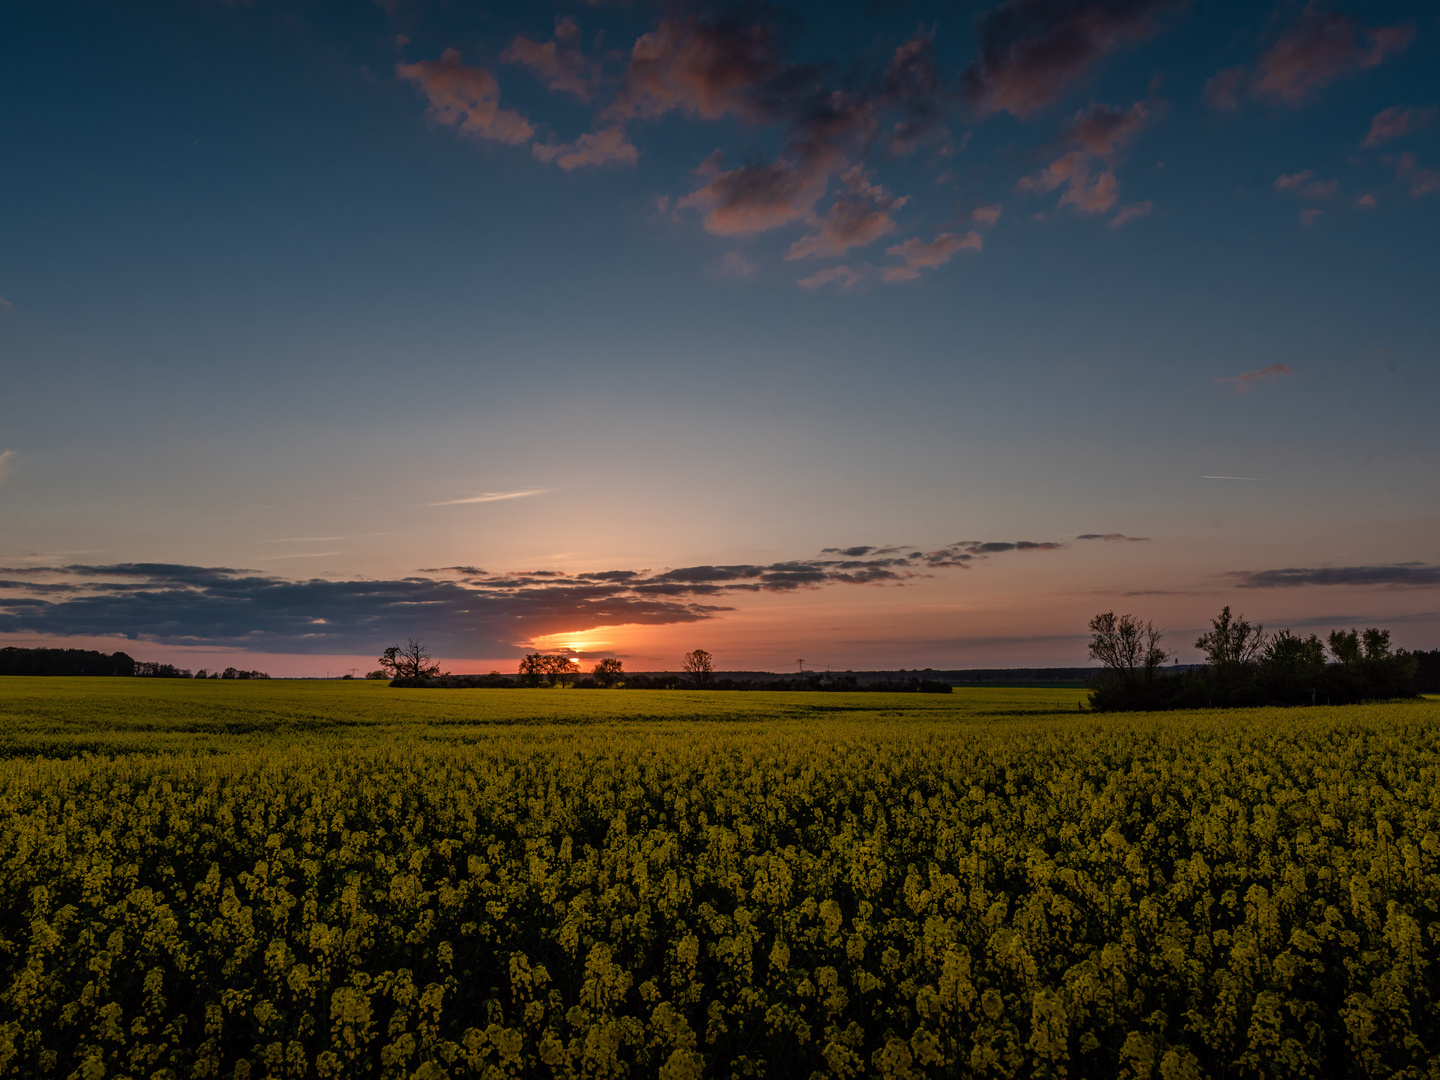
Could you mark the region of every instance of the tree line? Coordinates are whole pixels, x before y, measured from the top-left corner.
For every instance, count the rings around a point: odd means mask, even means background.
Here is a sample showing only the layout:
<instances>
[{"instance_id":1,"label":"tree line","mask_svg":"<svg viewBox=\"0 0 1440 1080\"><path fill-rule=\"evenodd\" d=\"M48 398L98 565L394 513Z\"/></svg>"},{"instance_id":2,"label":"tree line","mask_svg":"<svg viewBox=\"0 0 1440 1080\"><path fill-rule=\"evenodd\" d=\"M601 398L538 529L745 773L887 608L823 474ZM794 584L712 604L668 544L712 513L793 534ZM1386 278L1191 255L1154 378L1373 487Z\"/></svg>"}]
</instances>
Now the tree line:
<instances>
[{"instance_id":1,"label":"tree line","mask_svg":"<svg viewBox=\"0 0 1440 1080\"><path fill-rule=\"evenodd\" d=\"M244 670L233 667L212 671L201 669L196 672L168 663L138 661L122 651L108 654L93 650L6 647L0 650L0 675L35 676L76 676L220 679L270 679L268 673L256 670Z\"/></svg>"},{"instance_id":2,"label":"tree line","mask_svg":"<svg viewBox=\"0 0 1440 1080\"><path fill-rule=\"evenodd\" d=\"M663 689L860 691L951 693L950 683L918 678L861 683L854 676L811 672L792 679L753 680L716 676L713 655L699 648L683 655L680 673L650 674L626 672L619 658L601 658L586 675L578 659L565 654L530 653L521 660L514 678L495 671L482 675L443 674L424 644L412 638L403 646L391 646L377 659L380 667L366 675L369 679L389 679L392 686L410 688L506 688Z\"/></svg>"},{"instance_id":3,"label":"tree line","mask_svg":"<svg viewBox=\"0 0 1440 1080\"><path fill-rule=\"evenodd\" d=\"M1163 666L1174 654L1161 646L1162 632L1131 614L1099 613L1090 622L1089 657L1102 663L1091 693L1091 706L1098 711L1119 711L1258 706L1332 705L1413 697L1433 680L1440 683L1440 650L1422 654L1392 648L1389 630L1374 628L1331 631L1323 642L1315 633L1303 638L1287 629L1266 635L1264 628L1232 613L1228 604L1194 644L1205 656L1205 664L1183 672L1167 673Z\"/></svg>"}]
</instances>

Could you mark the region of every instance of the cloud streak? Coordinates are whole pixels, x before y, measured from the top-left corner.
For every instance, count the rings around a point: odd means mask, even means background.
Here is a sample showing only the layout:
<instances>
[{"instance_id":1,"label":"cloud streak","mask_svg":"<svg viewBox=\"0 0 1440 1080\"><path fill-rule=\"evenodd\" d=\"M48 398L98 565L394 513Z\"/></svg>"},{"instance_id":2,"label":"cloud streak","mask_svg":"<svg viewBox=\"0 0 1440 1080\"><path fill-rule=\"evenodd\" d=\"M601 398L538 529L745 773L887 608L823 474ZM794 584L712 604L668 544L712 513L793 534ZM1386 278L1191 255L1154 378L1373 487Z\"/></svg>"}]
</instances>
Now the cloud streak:
<instances>
[{"instance_id":1,"label":"cloud streak","mask_svg":"<svg viewBox=\"0 0 1440 1080\"><path fill-rule=\"evenodd\" d=\"M1263 367L1234 376L1224 377L1216 377L1213 381L1217 384L1233 384L1238 392L1243 392L1254 384L1294 375L1293 369L1282 363L1273 363Z\"/></svg>"},{"instance_id":2,"label":"cloud streak","mask_svg":"<svg viewBox=\"0 0 1440 1080\"><path fill-rule=\"evenodd\" d=\"M527 497L548 492L551 489L534 489L514 492L487 493L425 504L427 506L442 506L463 505L485 503L510 500Z\"/></svg>"},{"instance_id":3,"label":"cloud streak","mask_svg":"<svg viewBox=\"0 0 1440 1080\"><path fill-rule=\"evenodd\" d=\"M1342 585L1349 586L1433 587L1440 586L1440 566L1417 563L1403 563L1386 565L1319 568L1291 568L1260 571L1237 571L1227 575L1238 587L1255 589Z\"/></svg>"}]
</instances>

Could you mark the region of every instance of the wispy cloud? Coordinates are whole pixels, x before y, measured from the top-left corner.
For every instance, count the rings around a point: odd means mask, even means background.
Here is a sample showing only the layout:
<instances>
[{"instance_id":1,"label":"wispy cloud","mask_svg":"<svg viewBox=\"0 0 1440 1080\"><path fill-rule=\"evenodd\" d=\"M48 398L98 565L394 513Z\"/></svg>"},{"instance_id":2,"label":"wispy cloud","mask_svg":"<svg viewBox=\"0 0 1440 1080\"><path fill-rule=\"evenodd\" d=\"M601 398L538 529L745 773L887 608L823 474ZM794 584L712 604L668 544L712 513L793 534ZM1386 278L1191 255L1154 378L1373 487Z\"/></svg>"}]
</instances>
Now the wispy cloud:
<instances>
[{"instance_id":1,"label":"wispy cloud","mask_svg":"<svg viewBox=\"0 0 1440 1080\"><path fill-rule=\"evenodd\" d=\"M1415 587L1440 587L1440 566L1412 562L1386 565L1317 568L1291 568L1260 571L1238 571L1225 575L1242 588L1284 588L1331 585Z\"/></svg>"},{"instance_id":2,"label":"wispy cloud","mask_svg":"<svg viewBox=\"0 0 1440 1080\"><path fill-rule=\"evenodd\" d=\"M486 503L522 498L544 493L552 489L532 489L523 491L509 492L487 493L424 504L428 506L443 506Z\"/></svg>"},{"instance_id":3,"label":"wispy cloud","mask_svg":"<svg viewBox=\"0 0 1440 1080\"><path fill-rule=\"evenodd\" d=\"M1255 383L1272 380L1293 375L1293 369L1284 363L1273 363L1263 367L1234 376L1224 377L1216 377L1213 381L1217 384L1233 384L1238 392L1242 392Z\"/></svg>"},{"instance_id":4,"label":"wispy cloud","mask_svg":"<svg viewBox=\"0 0 1440 1080\"><path fill-rule=\"evenodd\" d=\"M1414 35L1414 26L1404 24L1380 27L1361 27L1344 15L1320 13L1314 5L1308 5L1298 20L1281 33L1272 46L1259 57L1253 68L1244 65L1219 72L1206 84L1205 93L1211 107L1222 110L1238 109L1244 96L1263 102L1295 108L1310 103L1323 89L1341 77L1377 66L1405 49Z\"/></svg>"},{"instance_id":5,"label":"wispy cloud","mask_svg":"<svg viewBox=\"0 0 1440 1080\"><path fill-rule=\"evenodd\" d=\"M520 113L499 107L500 88L493 75L488 70L463 64L459 50L448 47L439 59L408 64L398 63L396 69L397 75L416 84L429 100L428 114L438 123L456 126L462 134L514 145L528 141L535 133L534 125Z\"/></svg>"},{"instance_id":6,"label":"wispy cloud","mask_svg":"<svg viewBox=\"0 0 1440 1080\"><path fill-rule=\"evenodd\" d=\"M1431 124L1440 112L1435 106L1420 108L1395 106L1384 110L1374 116L1369 130L1362 144L1365 148L1374 148L1394 139L1406 136Z\"/></svg>"},{"instance_id":7,"label":"wispy cloud","mask_svg":"<svg viewBox=\"0 0 1440 1080\"><path fill-rule=\"evenodd\" d=\"M980 54L963 75L964 95L969 104L983 114L1007 111L1024 120L1059 99L1107 55L1154 32L1159 14L1179 4L1166 0L1008 0L986 14L980 24Z\"/></svg>"},{"instance_id":8,"label":"wispy cloud","mask_svg":"<svg viewBox=\"0 0 1440 1080\"><path fill-rule=\"evenodd\" d=\"M14 450L8 449L0 453L0 483L3 483L9 476L13 470L13 464L16 454Z\"/></svg>"},{"instance_id":9,"label":"wispy cloud","mask_svg":"<svg viewBox=\"0 0 1440 1080\"><path fill-rule=\"evenodd\" d=\"M1076 539L1081 541L1098 540L1109 542L1133 543L1138 542L1149 542L1149 537L1136 537L1118 533L1097 534L1090 533L1088 534L1080 534Z\"/></svg>"},{"instance_id":10,"label":"wispy cloud","mask_svg":"<svg viewBox=\"0 0 1440 1080\"><path fill-rule=\"evenodd\" d=\"M927 242L914 237L887 249L885 254L902 259L901 265L886 267L881 275L886 282L900 282L919 278L921 269L931 269L942 265L949 261L953 255L962 250L981 251L984 242L978 232L972 230L962 234L945 232Z\"/></svg>"}]
</instances>

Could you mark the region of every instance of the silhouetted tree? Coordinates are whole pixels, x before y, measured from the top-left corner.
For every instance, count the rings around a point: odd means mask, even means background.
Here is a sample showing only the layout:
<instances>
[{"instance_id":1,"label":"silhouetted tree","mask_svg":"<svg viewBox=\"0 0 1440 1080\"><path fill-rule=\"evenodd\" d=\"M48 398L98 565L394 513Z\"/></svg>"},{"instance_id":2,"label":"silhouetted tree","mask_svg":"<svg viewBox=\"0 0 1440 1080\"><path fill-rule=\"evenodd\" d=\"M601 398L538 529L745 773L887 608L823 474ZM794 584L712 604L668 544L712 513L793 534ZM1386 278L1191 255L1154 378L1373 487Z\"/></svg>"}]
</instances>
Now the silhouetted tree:
<instances>
[{"instance_id":1,"label":"silhouetted tree","mask_svg":"<svg viewBox=\"0 0 1440 1080\"><path fill-rule=\"evenodd\" d=\"M1227 604L1218 616L1212 619L1212 629L1198 638L1194 646L1206 654L1208 664L1221 672L1251 666L1257 662L1267 644L1262 625L1251 626L1243 615L1233 617Z\"/></svg>"},{"instance_id":2,"label":"silhouetted tree","mask_svg":"<svg viewBox=\"0 0 1440 1080\"><path fill-rule=\"evenodd\" d=\"M528 654L520 661L518 669L518 681L521 686L528 687L538 686L542 675L544 672L543 655L539 653Z\"/></svg>"},{"instance_id":3,"label":"silhouetted tree","mask_svg":"<svg viewBox=\"0 0 1440 1080\"><path fill-rule=\"evenodd\" d=\"M1129 614L1118 616L1112 611L1096 615L1090 622L1091 641L1089 648L1089 658L1100 661L1109 677L1128 683L1153 680L1156 672L1170 654L1158 646L1163 634L1148 620L1143 622Z\"/></svg>"},{"instance_id":4,"label":"silhouetted tree","mask_svg":"<svg viewBox=\"0 0 1440 1080\"><path fill-rule=\"evenodd\" d=\"M595 665L592 671L595 681L602 687L612 687L622 680L624 676L621 660L614 658L603 658Z\"/></svg>"},{"instance_id":5,"label":"silhouetted tree","mask_svg":"<svg viewBox=\"0 0 1440 1080\"><path fill-rule=\"evenodd\" d=\"M694 686L698 688L708 687L712 683L714 667L712 655L703 649L697 649L685 654L681 665Z\"/></svg>"},{"instance_id":6,"label":"silhouetted tree","mask_svg":"<svg viewBox=\"0 0 1440 1080\"><path fill-rule=\"evenodd\" d=\"M433 662L433 658L423 643L411 637L404 646L390 646L378 659L381 670L392 679L410 679L423 680L439 674L441 665Z\"/></svg>"}]
</instances>

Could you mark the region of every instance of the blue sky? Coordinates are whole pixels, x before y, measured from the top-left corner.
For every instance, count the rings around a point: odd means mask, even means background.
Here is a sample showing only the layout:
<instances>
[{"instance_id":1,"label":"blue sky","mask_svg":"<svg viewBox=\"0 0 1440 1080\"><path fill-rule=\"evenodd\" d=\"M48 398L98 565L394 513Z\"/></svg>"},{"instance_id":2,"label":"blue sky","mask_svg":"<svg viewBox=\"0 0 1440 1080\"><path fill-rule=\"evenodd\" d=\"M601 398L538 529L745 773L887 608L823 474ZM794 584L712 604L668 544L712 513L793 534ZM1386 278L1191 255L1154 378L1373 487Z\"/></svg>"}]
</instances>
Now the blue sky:
<instances>
[{"instance_id":1,"label":"blue sky","mask_svg":"<svg viewBox=\"0 0 1440 1080\"><path fill-rule=\"evenodd\" d=\"M1409 647L1440 647L1436 598L1440 203L1440 23L1431 4L1186 4L1138 0L795 6L301 4L256 0L253 4L39 5L5 15L0 338L0 635L14 642L116 643L144 657L262 657L278 673L361 661L408 632L431 637L453 667L504 665L534 646L623 655L629 667L665 667L698 643L730 667L785 666L798 656L839 667L1079 662L1088 615L1112 607L1156 618L1182 652L1222 602L1275 626L1380 621ZM1022 541L953 566L822 567L825 548L898 547L907 555ZM373 585L440 582L425 608ZM689 608L640 610L634 582ZM695 567L760 568L725 578L660 576ZM798 562L814 580L773 577Z\"/></svg>"}]
</instances>

